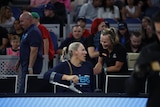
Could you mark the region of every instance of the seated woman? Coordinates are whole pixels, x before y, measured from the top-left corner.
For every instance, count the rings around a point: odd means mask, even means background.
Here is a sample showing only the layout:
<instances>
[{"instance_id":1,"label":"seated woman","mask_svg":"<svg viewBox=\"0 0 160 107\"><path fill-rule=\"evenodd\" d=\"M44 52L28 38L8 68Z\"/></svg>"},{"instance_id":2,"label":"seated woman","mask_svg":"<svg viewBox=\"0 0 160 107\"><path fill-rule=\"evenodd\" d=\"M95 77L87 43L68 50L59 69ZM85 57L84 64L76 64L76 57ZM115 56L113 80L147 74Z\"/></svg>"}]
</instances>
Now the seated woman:
<instances>
[{"instance_id":1,"label":"seated woman","mask_svg":"<svg viewBox=\"0 0 160 107\"><path fill-rule=\"evenodd\" d=\"M66 55L68 55L69 58L70 59L63 62L60 62L56 67L50 70L44 74L44 78L50 80L50 81L54 81L62 84L69 85L73 83L74 83L75 87L79 90L83 92L92 92L94 88L93 75L93 68L92 64L86 61L86 56L87 52L86 52L85 48L82 43L78 42L74 42L69 45L68 50L66 46L63 51L65 51ZM69 90L69 89L61 87L57 87L57 92L73 92ZM64 54L63 56L65 56Z\"/></svg>"}]
</instances>

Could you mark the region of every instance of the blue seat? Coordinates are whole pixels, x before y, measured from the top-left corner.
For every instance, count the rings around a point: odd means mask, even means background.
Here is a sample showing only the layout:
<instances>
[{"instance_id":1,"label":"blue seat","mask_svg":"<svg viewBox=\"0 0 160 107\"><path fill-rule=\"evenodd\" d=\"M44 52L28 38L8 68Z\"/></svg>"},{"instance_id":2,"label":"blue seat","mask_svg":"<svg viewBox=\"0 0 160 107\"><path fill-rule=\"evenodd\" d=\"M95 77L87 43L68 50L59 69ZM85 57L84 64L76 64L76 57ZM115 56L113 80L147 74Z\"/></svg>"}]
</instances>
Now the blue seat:
<instances>
[{"instance_id":1,"label":"blue seat","mask_svg":"<svg viewBox=\"0 0 160 107\"><path fill-rule=\"evenodd\" d=\"M128 18L125 20L123 21L126 22L128 26L128 30L131 31L140 31L142 27L141 28L142 24L142 23L140 19L138 18Z\"/></svg>"},{"instance_id":2,"label":"blue seat","mask_svg":"<svg viewBox=\"0 0 160 107\"><path fill-rule=\"evenodd\" d=\"M86 24L92 24L92 20L91 19L87 19L86 17Z\"/></svg>"},{"instance_id":3,"label":"blue seat","mask_svg":"<svg viewBox=\"0 0 160 107\"><path fill-rule=\"evenodd\" d=\"M110 18L106 18L105 21L106 21L110 24L117 24L117 21L114 19Z\"/></svg>"},{"instance_id":4,"label":"blue seat","mask_svg":"<svg viewBox=\"0 0 160 107\"><path fill-rule=\"evenodd\" d=\"M116 27L118 27L118 23L115 19L109 18L105 18L107 19L103 19L108 23L109 23L110 27L118 28Z\"/></svg>"},{"instance_id":5,"label":"blue seat","mask_svg":"<svg viewBox=\"0 0 160 107\"><path fill-rule=\"evenodd\" d=\"M19 18L22 12L22 10L20 8L16 7L11 7L13 15L14 18L17 19Z\"/></svg>"},{"instance_id":6,"label":"blue seat","mask_svg":"<svg viewBox=\"0 0 160 107\"><path fill-rule=\"evenodd\" d=\"M42 9L37 7L36 9L36 7L32 7L31 10L33 12L37 12L41 18L42 16L43 18L43 10Z\"/></svg>"},{"instance_id":7,"label":"blue seat","mask_svg":"<svg viewBox=\"0 0 160 107\"><path fill-rule=\"evenodd\" d=\"M141 20L138 18L126 18L128 19L124 20L127 24L141 24Z\"/></svg>"},{"instance_id":8,"label":"blue seat","mask_svg":"<svg viewBox=\"0 0 160 107\"><path fill-rule=\"evenodd\" d=\"M58 42L57 37L54 32L50 32L50 36L51 36L54 47L55 53L57 51L58 47Z\"/></svg>"}]
</instances>

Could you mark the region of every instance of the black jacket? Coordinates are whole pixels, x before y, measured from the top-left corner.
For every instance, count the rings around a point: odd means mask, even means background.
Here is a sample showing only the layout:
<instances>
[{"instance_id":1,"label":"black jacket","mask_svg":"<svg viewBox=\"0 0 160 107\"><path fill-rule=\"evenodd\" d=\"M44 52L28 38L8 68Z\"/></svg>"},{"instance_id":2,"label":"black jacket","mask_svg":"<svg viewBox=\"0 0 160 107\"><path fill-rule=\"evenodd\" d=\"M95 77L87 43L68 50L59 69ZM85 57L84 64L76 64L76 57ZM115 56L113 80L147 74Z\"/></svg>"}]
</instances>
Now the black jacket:
<instances>
[{"instance_id":1,"label":"black jacket","mask_svg":"<svg viewBox=\"0 0 160 107\"><path fill-rule=\"evenodd\" d=\"M135 65L135 70L132 74L128 81L127 80L126 89L128 90L126 90L128 94L133 95L137 94L143 91L144 89L146 79L148 82L147 93L148 91L148 98L147 107L159 107L160 105L160 70L153 70L153 66L150 65L155 64L152 62L156 62L160 67L159 63L160 61L160 44L159 42L155 42L147 46L142 50L138 59Z\"/></svg>"}]
</instances>

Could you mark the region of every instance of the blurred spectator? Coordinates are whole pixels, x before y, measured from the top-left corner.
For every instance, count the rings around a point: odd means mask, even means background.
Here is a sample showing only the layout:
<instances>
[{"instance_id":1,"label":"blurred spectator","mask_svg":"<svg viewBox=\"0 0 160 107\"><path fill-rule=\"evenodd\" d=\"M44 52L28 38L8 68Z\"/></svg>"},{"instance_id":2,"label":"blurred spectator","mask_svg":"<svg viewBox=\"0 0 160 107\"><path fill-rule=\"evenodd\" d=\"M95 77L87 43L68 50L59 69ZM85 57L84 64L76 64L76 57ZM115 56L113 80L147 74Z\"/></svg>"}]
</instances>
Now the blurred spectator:
<instances>
[{"instance_id":1,"label":"blurred spectator","mask_svg":"<svg viewBox=\"0 0 160 107\"><path fill-rule=\"evenodd\" d=\"M30 0L30 6L33 7L39 7L39 6L47 4L47 3L51 1L49 0Z\"/></svg>"},{"instance_id":2,"label":"blurred spectator","mask_svg":"<svg viewBox=\"0 0 160 107\"><path fill-rule=\"evenodd\" d=\"M118 25L118 32L119 42L123 45L125 45L129 40L130 34L128 28L127 23L123 22L119 22Z\"/></svg>"},{"instance_id":3,"label":"blurred spectator","mask_svg":"<svg viewBox=\"0 0 160 107\"><path fill-rule=\"evenodd\" d=\"M97 18L98 12L99 5L100 7L102 3L102 0L93 0L92 2L86 3L82 5L79 12L78 17L86 17L87 19L91 19L92 20L96 18Z\"/></svg>"},{"instance_id":4,"label":"blurred spectator","mask_svg":"<svg viewBox=\"0 0 160 107\"><path fill-rule=\"evenodd\" d=\"M126 51L128 52L139 53L142 49L144 47L144 43L142 41L142 36L140 32L136 31L135 31L133 32L132 32L130 36L130 40L125 44Z\"/></svg>"},{"instance_id":5,"label":"blurred spectator","mask_svg":"<svg viewBox=\"0 0 160 107\"><path fill-rule=\"evenodd\" d=\"M91 28L91 34L86 40L86 48L88 53L87 56L87 60L91 62L93 65L93 66L97 63L97 59L99 55L98 49L100 44L100 37L101 31L105 29L106 28L106 24L104 19L100 18L96 18L92 23Z\"/></svg>"},{"instance_id":6,"label":"blurred spectator","mask_svg":"<svg viewBox=\"0 0 160 107\"><path fill-rule=\"evenodd\" d=\"M145 44L149 44L155 41L156 40L154 32L153 33L152 23L151 19L148 17L143 17L142 20L142 37L143 41Z\"/></svg>"},{"instance_id":7,"label":"blurred spectator","mask_svg":"<svg viewBox=\"0 0 160 107\"><path fill-rule=\"evenodd\" d=\"M62 3L66 6L65 7L69 13L70 11L71 13L71 0L58 0L58 2Z\"/></svg>"},{"instance_id":8,"label":"blurred spectator","mask_svg":"<svg viewBox=\"0 0 160 107\"><path fill-rule=\"evenodd\" d=\"M80 6L87 2L89 0L71 0L71 4L72 10L73 12L75 10L77 6Z\"/></svg>"},{"instance_id":9,"label":"blurred spectator","mask_svg":"<svg viewBox=\"0 0 160 107\"><path fill-rule=\"evenodd\" d=\"M78 25L74 25L72 29L72 37L67 38L62 42L58 48L57 53L57 54L61 55L62 54L62 50L64 47L68 47L71 43L75 42L79 42L84 43L85 39L82 35L83 31L82 32L83 29Z\"/></svg>"},{"instance_id":10,"label":"blurred spectator","mask_svg":"<svg viewBox=\"0 0 160 107\"><path fill-rule=\"evenodd\" d=\"M0 15L0 24L2 24L2 25L11 27L13 24L15 20L15 18L13 17L11 8L8 6L3 6L2 8L1 6Z\"/></svg>"},{"instance_id":11,"label":"blurred spectator","mask_svg":"<svg viewBox=\"0 0 160 107\"><path fill-rule=\"evenodd\" d=\"M59 16L62 21L63 19L63 22L67 23L67 18L66 9L64 3L57 2L59 1L57 0L49 0L51 1L47 4L52 4L53 5L55 9L54 9L57 16Z\"/></svg>"},{"instance_id":12,"label":"blurred spectator","mask_svg":"<svg viewBox=\"0 0 160 107\"><path fill-rule=\"evenodd\" d=\"M98 10L98 18L102 18L106 19L107 18L111 18L117 20L121 19L120 18L120 14L119 9L118 7L114 5L114 0L103 0L102 7L101 6Z\"/></svg>"},{"instance_id":13,"label":"blurred spectator","mask_svg":"<svg viewBox=\"0 0 160 107\"><path fill-rule=\"evenodd\" d=\"M9 55L16 56L20 56L20 49L19 51L20 47L19 49L20 43L20 37L17 35L12 35L12 37L11 35L9 39L11 47L4 48L2 52L1 51L1 55Z\"/></svg>"},{"instance_id":14,"label":"blurred spectator","mask_svg":"<svg viewBox=\"0 0 160 107\"><path fill-rule=\"evenodd\" d=\"M83 32L82 36L85 38L88 38L86 37L90 36L90 31L84 27L86 27L86 18L85 17L81 17L77 19L77 25L81 26L82 30L83 28ZM70 37L72 37L72 33L70 33Z\"/></svg>"},{"instance_id":15,"label":"blurred spectator","mask_svg":"<svg viewBox=\"0 0 160 107\"><path fill-rule=\"evenodd\" d=\"M23 33L23 29L20 24L20 20L18 19L16 19L13 24L13 28L12 31L10 31L9 35L18 35L20 37L20 41L21 40Z\"/></svg>"},{"instance_id":16,"label":"blurred spectator","mask_svg":"<svg viewBox=\"0 0 160 107\"><path fill-rule=\"evenodd\" d=\"M44 16L40 19L40 23L45 24L60 24L60 35L57 35L61 37L63 36L63 27L64 23L62 19L61 21L61 18L57 15L55 11L56 11L54 6L51 4L46 4L44 7Z\"/></svg>"},{"instance_id":17,"label":"blurred spectator","mask_svg":"<svg viewBox=\"0 0 160 107\"><path fill-rule=\"evenodd\" d=\"M8 43L8 32L5 28L0 26L0 51L5 48L7 47Z\"/></svg>"},{"instance_id":18,"label":"blurred spectator","mask_svg":"<svg viewBox=\"0 0 160 107\"><path fill-rule=\"evenodd\" d=\"M136 4L134 0L126 0L126 1L125 5L126 4L122 9L122 13L121 11L122 15L122 20L125 20L127 18L139 18L141 13L141 8Z\"/></svg>"},{"instance_id":19,"label":"blurred spectator","mask_svg":"<svg viewBox=\"0 0 160 107\"><path fill-rule=\"evenodd\" d=\"M30 12L33 10L31 10L31 6L29 5L25 5L27 6L22 7L22 12L27 12L25 11Z\"/></svg>"},{"instance_id":20,"label":"blurred spectator","mask_svg":"<svg viewBox=\"0 0 160 107\"><path fill-rule=\"evenodd\" d=\"M54 56L55 53L54 48L50 34L46 27L44 25L40 24L39 19L40 21L40 17L38 13L36 12L31 12L33 18L33 22L36 26L37 25L41 32L43 40L43 52L44 58L45 58L50 61L49 62L50 67L53 67L53 62L52 64Z\"/></svg>"}]
</instances>

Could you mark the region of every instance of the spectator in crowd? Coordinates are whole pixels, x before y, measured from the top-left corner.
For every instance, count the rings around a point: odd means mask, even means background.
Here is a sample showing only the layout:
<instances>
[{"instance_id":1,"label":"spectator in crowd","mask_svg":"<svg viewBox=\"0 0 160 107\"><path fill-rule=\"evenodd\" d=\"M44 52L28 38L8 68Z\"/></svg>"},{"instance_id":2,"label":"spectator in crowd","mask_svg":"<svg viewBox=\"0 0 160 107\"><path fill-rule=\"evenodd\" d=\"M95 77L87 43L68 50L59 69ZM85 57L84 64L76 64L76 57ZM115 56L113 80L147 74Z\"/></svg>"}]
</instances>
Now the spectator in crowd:
<instances>
[{"instance_id":1,"label":"spectator in crowd","mask_svg":"<svg viewBox=\"0 0 160 107\"><path fill-rule=\"evenodd\" d=\"M71 0L71 7L73 12L78 6L81 6L89 0Z\"/></svg>"},{"instance_id":2,"label":"spectator in crowd","mask_svg":"<svg viewBox=\"0 0 160 107\"><path fill-rule=\"evenodd\" d=\"M67 46L68 47L71 43L75 42L79 42L84 43L85 42L85 38L82 36L83 30L82 32L83 29L78 25L74 25L72 29L72 37L67 38L62 42L58 48L57 53L57 54L61 55L62 53L62 49Z\"/></svg>"},{"instance_id":3,"label":"spectator in crowd","mask_svg":"<svg viewBox=\"0 0 160 107\"><path fill-rule=\"evenodd\" d=\"M99 54L98 62L95 67L94 69L94 73L97 74L102 72L102 66L105 65L107 66L104 66L104 70L105 74L124 74L128 73L128 70L126 56L126 51L124 47L120 44L119 43L115 30L112 28L107 28L101 32L101 36L100 39L101 43L99 51L100 55Z\"/></svg>"},{"instance_id":4,"label":"spectator in crowd","mask_svg":"<svg viewBox=\"0 0 160 107\"><path fill-rule=\"evenodd\" d=\"M52 64L54 56L55 53L54 48L50 34L46 27L44 25L40 24L39 19L40 21L40 17L38 13L36 12L31 12L33 18L33 22L36 26L37 25L41 32L43 40L43 51L44 59L45 57L48 61L49 59L50 67L52 67L53 63Z\"/></svg>"},{"instance_id":5,"label":"spectator in crowd","mask_svg":"<svg viewBox=\"0 0 160 107\"><path fill-rule=\"evenodd\" d=\"M13 24L13 28L10 32L9 35L18 35L20 38L21 40L23 33L23 29L20 24L20 20L18 19L16 19Z\"/></svg>"},{"instance_id":6,"label":"spectator in crowd","mask_svg":"<svg viewBox=\"0 0 160 107\"><path fill-rule=\"evenodd\" d=\"M30 12L33 10L30 8L33 8L29 5L25 5L27 6L22 7L22 12L27 12L25 11Z\"/></svg>"},{"instance_id":7,"label":"spectator in crowd","mask_svg":"<svg viewBox=\"0 0 160 107\"><path fill-rule=\"evenodd\" d=\"M118 25L118 32L119 42L123 45L125 45L129 40L130 34L128 28L127 23L123 22L119 22Z\"/></svg>"},{"instance_id":8,"label":"spectator in crowd","mask_svg":"<svg viewBox=\"0 0 160 107\"><path fill-rule=\"evenodd\" d=\"M101 6L98 10L98 18L103 18L104 19L109 18L114 19L118 21L120 18L120 13L119 8L115 5L114 4L114 0L103 0L102 7Z\"/></svg>"},{"instance_id":9,"label":"spectator in crowd","mask_svg":"<svg viewBox=\"0 0 160 107\"><path fill-rule=\"evenodd\" d=\"M98 60L99 53L98 49L99 51L100 39L101 31L108 27L109 24L103 19L101 18L97 18L95 19L94 19L91 25L91 35L86 39L86 43L84 44L86 44L86 48L88 52L87 56L87 60L92 63L93 66L95 66ZM98 79L98 86L97 84L95 92L96 91L100 91L102 90L98 90L102 87L100 82L102 78L102 76L104 75L100 74L96 76L96 79Z\"/></svg>"},{"instance_id":10,"label":"spectator in crowd","mask_svg":"<svg viewBox=\"0 0 160 107\"><path fill-rule=\"evenodd\" d=\"M145 44L149 44L155 41L156 39L156 37L153 31L152 26L152 22L150 18L146 16L142 18L142 37L143 41Z\"/></svg>"},{"instance_id":11,"label":"spectator in crowd","mask_svg":"<svg viewBox=\"0 0 160 107\"><path fill-rule=\"evenodd\" d=\"M60 35L57 35L61 37L62 37L63 33L63 27L64 23L62 19L61 21L61 18L57 15L55 11L56 11L54 6L51 4L46 4L44 7L44 16L40 19L40 23L45 24L60 24Z\"/></svg>"},{"instance_id":12,"label":"spectator in crowd","mask_svg":"<svg viewBox=\"0 0 160 107\"><path fill-rule=\"evenodd\" d=\"M43 41L42 40L42 36L40 31L37 26L33 24L33 20L32 16L30 12L23 12L20 16L20 23L23 29L25 30L22 37L20 47L20 59L17 63L16 65L16 69L18 69L18 65L20 64L22 69L21 72L21 84L19 92L22 93L24 92L25 78L26 74L39 74L41 72L42 68L43 59L42 54L42 45Z\"/></svg>"},{"instance_id":13,"label":"spectator in crowd","mask_svg":"<svg viewBox=\"0 0 160 107\"><path fill-rule=\"evenodd\" d=\"M152 18L152 16L156 11L160 9L159 5L160 3L159 1L155 0L143 0L139 1L139 2L142 12L141 11L142 16L147 16L151 18ZM159 3L158 4L158 2L159 2ZM156 4L155 5L155 3L156 3Z\"/></svg>"},{"instance_id":14,"label":"spectator in crowd","mask_svg":"<svg viewBox=\"0 0 160 107\"><path fill-rule=\"evenodd\" d=\"M8 6L3 6L2 8L1 6L0 13L0 24L2 24L2 25L11 27L13 24L15 20L15 18L13 17L11 8Z\"/></svg>"},{"instance_id":15,"label":"spectator in crowd","mask_svg":"<svg viewBox=\"0 0 160 107\"><path fill-rule=\"evenodd\" d=\"M141 13L141 9L137 4L136 5L134 0L126 0L126 4L122 9L122 13L121 11L122 15L122 20L124 20L128 18L139 18Z\"/></svg>"},{"instance_id":16,"label":"spectator in crowd","mask_svg":"<svg viewBox=\"0 0 160 107\"><path fill-rule=\"evenodd\" d=\"M42 17L40 21L41 21L42 24L61 24L61 20L60 19L55 12L55 7L53 5L49 4L45 5L44 6L44 17Z\"/></svg>"},{"instance_id":17,"label":"spectator in crowd","mask_svg":"<svg viewBox=\"0 0 160 107\"><path fill-rule=\"evenodd\" d=\"M133 96L138 95L143 88L143 87L146 83L146 80L148 84L147 85L148 97L146 105L146 107L159 107L160 103L160 98L159 100L160 92L160 83L159 85L160 79L160 63L159 65L160 59L160 11L158 11L153 17L153 21L155 29L156 34L156 38L157 37L155 42L143 48L136 62L135 66L135 70L136 71L132 72L131 76L127 81L126 87L126 91L128 94Z\"/></svg>"},{"instance_id":18,"label":"spectator in crowd","mask_svg":"<svg viewBox=\"0 0 160 107\"><path fill-rule=\"evenodd\" d=\"M49 0L30 0L30 6L33 7L39 7L39 6L47 4L47 3L51 1Z\"/></svg>"},{"instance_id":19,"label":"spectator in crowd","mask_svg":"<svg viewBox=\"0 0 160 107\"><path fill-rule=\"evenodd\" d=\"M100 42L100 37L101 31L105 29L106 28L106 24L104 19L100 18L96 18L92 23L91 28L91 34L86 40L86 48L88 52L87 61L88 59L91 63L92 61L93 66L97 63L97 59L99 55L99 51L98 50Z\"/></svg>"},{"instance_id":20,"label":"spectator in crowd","mask_svg":"<svg viewBox=\"0 0 160 107\"><path fill-rule=\"evenodd\" d=\"M60 19L64 21L63 22L67 23L67 18L66 9L64 3L61 3L57 0L49 0L51 1L47 4L50 4L54 6L55 8L55 12Z\"/></svg>"},{"instance_id":21,"label":"spectator in crowd","mask_svg":"<svg viewBox=\"0 0 160 107\"><path fill-rule=\"evenodd\" d=\"M135 31L131 33L129 41L125 44L126 51L128 52L139 53L142 49L144 47L144 43L142 41L142 36L140 32L136 31Z\"/></svg>"},{"instance_id":22,"label":"spectator in crowd","mask_svg":"<svg viewBox=\"0 0 160 107\"><path fill-rule=\"evenodd\" d=\"M11 35L9 39L11 47L4 48L1 54L2 55L9 55L16 56L20 56L20 50L19 45L20 47L20 37L17 35L12 35L12 37Z\"/></svg>"},{"instance_id":23,"label":"spectator in crowd","mask_svg":"<svg viewBox=\"0 0 160 107\"><path fill-rule=\"evenodd\" d=\"M79 12L78 17L86 17L88 19L95 20L93 19L97 18L99 5L100 7L102 3L102 0L93 0L92 2L86 3L82 5Z\"/></svg>"},{"instance_id":24,"label":"spectator in crowd","mask_svg":"<svg viewBox=\"0 0 160 107\"><path fill-rule=\"evenodd\" d=\"M67 85L69 85L73 82L76 88L81 91L85 93L86 92L93 92L94 88L93 75L93 68L92 64L86 61L86 56L87 52L86 52L85 48L82 43L78 42L73 42L68 47L65 47L63 51L66 51L63 53L65 53L69 56L69 60L60 63L54 68L45 73L44 78L49 79L47 80L53 81ZM62 87L58 87L57 90L57 92L71 92L71 91L67 89Z\"/></svg>"},{"instance_id":25,"label":"spectator in crowd","mask_svg":"<svg viewBox=\"0 0 160 107\"><path fill-rule=\"evenodd\" d=\"M85 38L88 38L86 37L90 36L90 31L84 27L86 27L86 18L85 17L81 17L77 19L77 25L81 26L82 30L83 28L83 32L82 36ZM72 33L70 33L70 37L72 37Z\"/></svg>"},{"instance_id":26,"label":"spectator in crowd","mask_svg":"<svg viewBox=\"0 0 160 107\"><path fill-rule=\"evenodd\" d=\"M8 45L8 32L5 28L0 26L0 51L2 51L2 49L6 48Z\"/></svg>"},{"instance_id":27,"label":"spectator in crowd","mask_svg":"<svg viewBox=\"0 0 160 107\"><path fill-rule=\"evenodd\" d=\"M71 5L71 0L59 0L57 1L64 4L66 9L67 9L68 12L71 12L71 8L72 10Z\"/></svg>"}]
</instances>

